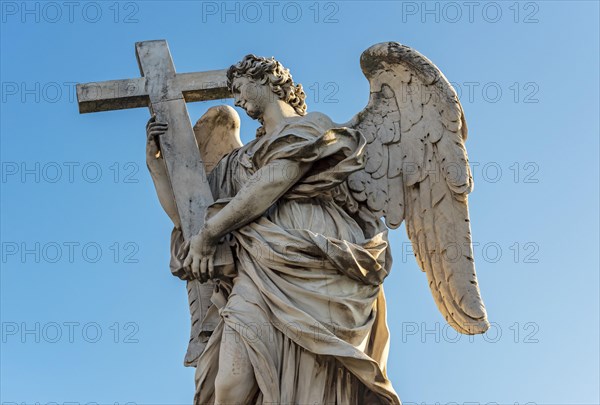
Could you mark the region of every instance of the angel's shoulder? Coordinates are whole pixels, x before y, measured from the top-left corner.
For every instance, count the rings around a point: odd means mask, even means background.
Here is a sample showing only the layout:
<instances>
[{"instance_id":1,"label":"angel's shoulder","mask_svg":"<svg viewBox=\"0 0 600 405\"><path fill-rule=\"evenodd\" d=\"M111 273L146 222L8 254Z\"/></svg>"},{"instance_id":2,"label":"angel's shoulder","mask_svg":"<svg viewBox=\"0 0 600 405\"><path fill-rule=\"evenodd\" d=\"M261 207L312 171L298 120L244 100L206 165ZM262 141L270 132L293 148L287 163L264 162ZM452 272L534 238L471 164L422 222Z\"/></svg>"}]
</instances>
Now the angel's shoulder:
<instances>
[{"instance_id":1,"label":"angel's shoulder","mask_svg":"<svg viewBox=\"0 0 600 405\"><path fill-rule=\"evenodd\" d=\"M321 112L315 112L309 112L303 116L300 122L305 123L311 123L315 125L324 129L328 129L333 128L334 124L330 117L325 114Z\"/></svg>"}]
</instances>

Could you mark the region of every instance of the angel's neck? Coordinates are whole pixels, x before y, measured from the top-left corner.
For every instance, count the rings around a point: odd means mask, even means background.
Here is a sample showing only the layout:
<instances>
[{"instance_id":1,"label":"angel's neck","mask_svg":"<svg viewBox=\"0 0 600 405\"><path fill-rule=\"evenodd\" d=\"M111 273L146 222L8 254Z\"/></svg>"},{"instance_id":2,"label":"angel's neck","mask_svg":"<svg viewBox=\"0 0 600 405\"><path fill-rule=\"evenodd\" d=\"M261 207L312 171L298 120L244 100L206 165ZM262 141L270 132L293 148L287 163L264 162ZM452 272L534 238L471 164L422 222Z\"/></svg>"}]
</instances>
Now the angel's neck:
<instances>
[{"instance_id":1,"label":"angel's neck","mask_svg":"<svg viewBox=\"0 0 600 405\"><path fill-rule=\"evenodd\" d=\"M296 112L293 107L281 100L277 100L274 102L268 104L263 115L260 120L265 130L265 133L268 134L272 133L282 121L284 121L289 118L300 117Z\"/></svg>"}]
</instances>

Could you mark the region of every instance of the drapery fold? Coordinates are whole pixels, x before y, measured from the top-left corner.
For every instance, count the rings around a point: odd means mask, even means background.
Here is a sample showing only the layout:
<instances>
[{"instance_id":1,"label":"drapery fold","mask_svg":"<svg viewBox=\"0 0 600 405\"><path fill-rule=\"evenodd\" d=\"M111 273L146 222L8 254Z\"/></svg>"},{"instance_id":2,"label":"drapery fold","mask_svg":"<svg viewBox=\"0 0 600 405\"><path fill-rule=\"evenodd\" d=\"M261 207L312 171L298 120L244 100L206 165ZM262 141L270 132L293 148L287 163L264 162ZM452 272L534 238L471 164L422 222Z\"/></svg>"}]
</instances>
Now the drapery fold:
<instances>
[{"instance_id":1,"label":"drapery fold","mask_svg":"<svg viewBox=\"0 0 600 405\"><path fill-rule=\"evenodd\" d=\"M260 168L284 170L283 160L288 159L310 163L310 171L257 220L232 232L229 236L235 258L237 274L232 283L222 282L212 299L220 317L206 347L197 364L195 404L214 403L214 383L218 368L220 341L229 337L223 335L224 325L228 325L244 343L254 370L257 388L253 402L297 404L312 403L342 404L401 403L386 375L389 335L386 322L385 300L382 283L391 268L387 231L383 224L368 236L356 220L341 207L333 195L351 173L364 167L363 156L364 138L357 130L338 128L323 114L312 113L300 118L282 123L274 134L259 138L225 156L210 174L209 181L217 201L208 214L218 209L236 194ZM171 264L173 270L182 264L175 258Z\"/></svg>"}]
</instances>

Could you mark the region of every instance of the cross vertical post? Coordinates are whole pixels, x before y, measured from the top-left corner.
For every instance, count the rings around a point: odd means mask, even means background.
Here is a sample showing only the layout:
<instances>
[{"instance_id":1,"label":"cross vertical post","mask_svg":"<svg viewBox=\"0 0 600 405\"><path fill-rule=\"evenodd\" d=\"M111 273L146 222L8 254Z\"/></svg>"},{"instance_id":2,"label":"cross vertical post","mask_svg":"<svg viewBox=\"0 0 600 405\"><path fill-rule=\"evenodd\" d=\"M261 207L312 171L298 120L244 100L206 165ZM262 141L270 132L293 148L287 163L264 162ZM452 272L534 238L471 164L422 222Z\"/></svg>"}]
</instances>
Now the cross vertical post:
<instances>
[{"instance_id":1,"label":"cross vertical post","mask_svg":"<svg viewBox=\"0 0 600 405\"><path fill-rule=\"evenodd\" d=\"M200 230L203 225L206 208L212 203L213 199L186 106L186 102L209 100L232 97L226 86L226 70L177 74L171 56L167 42L163 40L136 42L136 56L142 77L140 78L77 85L77 93L80 112L85 113L147 106L152 114L156 115L157 121L168 123L168 131L160 138L160 145L175 200L184 238L188 240ZM211 303L210 299L215 285L211 281L201 285L197 280L187 281L187 286L192 322L191 340L185 360L188 365L200 355L206 343L200 341L201 324ZM215 265L232 263L231 255L226 255L227 251L219 250L221 256L215 257Z\"/></svg>"}]
</instances>

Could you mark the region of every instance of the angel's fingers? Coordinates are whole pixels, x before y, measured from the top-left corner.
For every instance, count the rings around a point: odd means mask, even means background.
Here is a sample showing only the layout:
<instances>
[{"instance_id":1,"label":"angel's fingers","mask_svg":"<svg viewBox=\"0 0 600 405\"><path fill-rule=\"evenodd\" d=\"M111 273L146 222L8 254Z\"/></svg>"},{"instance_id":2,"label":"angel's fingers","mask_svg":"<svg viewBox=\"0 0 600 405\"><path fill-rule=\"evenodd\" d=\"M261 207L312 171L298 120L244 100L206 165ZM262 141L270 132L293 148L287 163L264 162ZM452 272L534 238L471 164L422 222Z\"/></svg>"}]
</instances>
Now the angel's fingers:
<instances>
[{"instance_id":1,"label":"angel's fingers","mask_svg":"<svg viewBox=\"0 0 600 405\"><path fill-rule=\"evenodd\" d=\"M169 128L168 127L166 124L154 123L149 123L146 128L146 133L158 130L165 131Z\"/></svg>"},{"instance_id":2,"label":"angel's fingers","mask_svg":"<svg viewBox=\"0 0 600 405\"><path fill-rule=\"evenodd\" d=\"M193 275L191 267L193 260L193 255L189 254L181 258L184 261L182 266L184 270L185 273L191 278L193 278Z\"/></svg>"},{"instance_id":3,"label":"angel's fingers","mask_svg":"<svg viewBox=\"0 0 600 405\"><path fill-rule=\"evenodd\" d=\"M166 132L168 128L166 127L153 127L148 130L149 136L158 136L162 135Z\"/></svg>"},{"instance_id":4,"label":"angel's fingers","mask_svg":"<svg viewBox=\"0 0 600 405\"><path fill-rule=\"evenodd\" d=\"M155 122L156 118L156 115L153 115L148 121L146 125L146 128L148 128L151 124Z\"/></svg>"},{"instance_id":5,"label":"angel's fingers","mask_svg":"<svg viewBox=\"0 0 600 405\"><path fill-rule=\"evenodd\" d=\"M179 277L181 280L188 281L190 280L190 276L188 270L184 268L182 268L183 270L183 274Z\"/></svg>"},{"instance_id":6,"label":"angel's fingers","mask_svg":"<svg viewBox=\"0 0 600 405\"><path fill-rule=\"evenodd\" d=\"M184 241L184 242L179 249L179 252L178 257L180 260L184 260L187 256L189 252L190 242L188 241Z\"/></svg>"},{"instance_id":7,"label":"angel's fingers","mask_svg":"<svg viewBox=\"0 0 600 405\"><path fill-rule=\"evenodd\" d=\"M201 260L200 267L200 274L201 280L202 282L206 282L208 279L208 268L207 270L208 259L207 257L203 257Z\"/></svg>"},{"instance_id":8,"label":"angel's fingers","mask_svg":"<svg viewBox=\"0 0 600 405\"><path fill-rule=\"evenodd\" d=\"M193 255L188 254L185 259L183 265L185 267L189 267L192 263L193 259Z\"/></svg>"},{"instance_id":9,"label":"angel's fingers","mask_svg":"<svg viewBox=\"0 0 600 405\"><path fill-rule=\"evenodd\" d=\"M187 267L183 267L183 269L186 275L186 280L193 280L193 274L190 266L185 266Z\"/></svg>"},{"instance_id":10,"label":"angel's fingers","mask_svg":"<svg viewBox=\"0 0 600 405\"><path fill-rule=\"evenodd\" d=\"M151 129L149 133L149 136L154 138L159 137L165 134L166 133L166 129Z\"/></svg>"},{"instance_id":11,"label":"angel's fingers","mask_svg":"<svg viewBox=\"0 0 600 405\"><path fill-rule=\"evenodd\" d=\"M215 277L214 268L213 258L211 255L208 260L208 274L210 279L212 279Z\"/></svg>"},{"instance_id":12,"label":"angel's fingers","mask_svg":"<svg viewBox=\"0 0 600 405\"><path fill-rule=\"evenodd\" d=\"M194 256L194 257L191 268L192 268L192 273L194 276L196 278L200 280L201 280L200 267L200 259L196 256Z\"/></svg>"}]
</instances>

